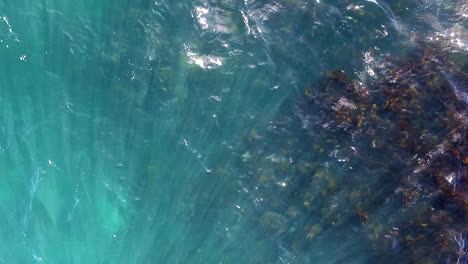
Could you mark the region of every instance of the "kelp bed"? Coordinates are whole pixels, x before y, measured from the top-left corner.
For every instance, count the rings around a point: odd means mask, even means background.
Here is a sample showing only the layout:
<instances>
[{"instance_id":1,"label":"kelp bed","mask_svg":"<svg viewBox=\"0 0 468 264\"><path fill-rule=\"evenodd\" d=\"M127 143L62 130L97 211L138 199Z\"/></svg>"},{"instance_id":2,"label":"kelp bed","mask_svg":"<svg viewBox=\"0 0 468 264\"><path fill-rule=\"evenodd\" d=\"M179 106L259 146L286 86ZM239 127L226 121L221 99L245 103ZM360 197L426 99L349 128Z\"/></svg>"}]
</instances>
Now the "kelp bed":
<instances>
[{"instance_id":1,"label":"kelp bed","mask_svg":"<svg viewBox=\"0 0 468 264\"><path fill-rule=\"evenodd\" d=\"M305 88L304 96L288 106L269 126L263 134L252 128L243 147L245 151L240 160L245 170L242 184L245 191L250 194L258 212L255 222L263 231L261 235L278 242L283 251L291 252L317 260L321 258L317 249L328 243L331 252L340 252L328 259L333 263L348 263L353 256L365 254L368 262L388 263L468 263L468 174L467 99L468 75L451 60L443 45L416 41L416 48L406 57L386 57L381 64L375 78L367 83L350 79L342 70L324 74L319 81Z\"/></svg>"}]
</instances>

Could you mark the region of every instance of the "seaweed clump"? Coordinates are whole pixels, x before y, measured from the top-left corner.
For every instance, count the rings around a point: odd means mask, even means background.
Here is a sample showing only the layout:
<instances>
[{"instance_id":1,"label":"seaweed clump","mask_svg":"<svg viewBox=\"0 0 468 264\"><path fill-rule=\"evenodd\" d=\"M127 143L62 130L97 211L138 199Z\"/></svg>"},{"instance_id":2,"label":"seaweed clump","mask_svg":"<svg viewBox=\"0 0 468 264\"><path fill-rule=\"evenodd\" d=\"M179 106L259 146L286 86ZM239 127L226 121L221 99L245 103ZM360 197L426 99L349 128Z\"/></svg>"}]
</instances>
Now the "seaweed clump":
<instances>
[{"instance_id":1,"label":"seaweed clump","mask_svg":"<svg viewBox=\"0 0 468 264\"><path fill-rule=\"evenodd\" d=\"M270 138L278 138L272 142L250 142L251 162L243 162L250 175L246 180L257 186L257 192L262 198L261 210L268 210L261 218L262 225L282 238L292 251L303 253L314 246L314 241L324 238L339 243L350 234L371 249L371 256L382 263L398 260L402 263L464 263L468 261L466 243L468 231L468 132L467 99L468 75L451 62L441 46L417 42L417 48L410 57L386 57L376 80L368 84L350 78L342 71L327 72L317 83L305 88L305 100L299 100L291 115L285 114L269 128ZM359 249L346 245L349 249L344 258L356 253Z\"/></svg>"}]
</instances>

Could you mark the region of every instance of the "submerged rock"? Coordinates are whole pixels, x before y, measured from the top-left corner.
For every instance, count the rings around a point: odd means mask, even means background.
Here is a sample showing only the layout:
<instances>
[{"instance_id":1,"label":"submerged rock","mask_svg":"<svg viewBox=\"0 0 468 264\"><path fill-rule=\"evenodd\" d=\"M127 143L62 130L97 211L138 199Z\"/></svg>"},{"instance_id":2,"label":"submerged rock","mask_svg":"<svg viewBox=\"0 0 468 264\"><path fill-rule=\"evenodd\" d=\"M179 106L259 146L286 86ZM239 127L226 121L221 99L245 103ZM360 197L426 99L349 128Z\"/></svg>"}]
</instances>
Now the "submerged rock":
<instances>
[{"instance_id":1,"label":"submerged rock","mask_svg":"<svg viewBox=\"0 0 468 264\"><path fill-rule=\"evenodd\" d=\"M287 227L287 223L285 218L281 215L277 213L270 211L268 211L261 215L260 223L261 225L265 230L274 234L280 234L286 231Z\"/></svg>"}]
</instances>

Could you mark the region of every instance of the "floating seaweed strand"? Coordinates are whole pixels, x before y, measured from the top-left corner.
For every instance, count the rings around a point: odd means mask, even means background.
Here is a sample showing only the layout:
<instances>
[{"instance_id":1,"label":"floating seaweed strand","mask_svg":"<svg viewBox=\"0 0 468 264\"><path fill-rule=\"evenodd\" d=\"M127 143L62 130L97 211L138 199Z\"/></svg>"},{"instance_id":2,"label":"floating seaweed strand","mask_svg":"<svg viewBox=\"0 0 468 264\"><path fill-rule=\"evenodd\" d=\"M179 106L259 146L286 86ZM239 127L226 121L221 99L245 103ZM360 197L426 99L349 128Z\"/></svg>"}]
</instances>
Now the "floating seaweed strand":
<instances>
[{"instance_id":1,"label":"floating seaweed strand","mask_svg":"<svg viewBox=\"0 0 468 264\"><path fill-rule=\"evenodd\" d=\"M459 247L459 249L457 261L456 263L459 264L467 264L468 262L468 245L467 240L464 233L458 233L458 234L454 231L451 230L450 233L458 245Z\"/></svg>"}]
</instances>

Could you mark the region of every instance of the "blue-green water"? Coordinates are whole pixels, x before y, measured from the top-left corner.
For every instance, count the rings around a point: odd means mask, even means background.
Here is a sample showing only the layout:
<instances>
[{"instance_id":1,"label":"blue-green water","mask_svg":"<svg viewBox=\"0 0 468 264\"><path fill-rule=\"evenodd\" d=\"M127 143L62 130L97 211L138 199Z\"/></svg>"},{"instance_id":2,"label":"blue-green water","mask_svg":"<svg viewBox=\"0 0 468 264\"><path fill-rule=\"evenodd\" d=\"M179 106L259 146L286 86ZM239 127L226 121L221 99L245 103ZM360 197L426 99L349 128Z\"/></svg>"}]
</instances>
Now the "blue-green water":
<instances>
[{"instance_id":1,"label":"blue-green water","mask_svg":"<svg viewBox=\"0 0 468 264\"><path fill-rule=\"evenodd\" d=\"M389 253L377 254L368 234L384 236L387 225L398 231L398 219L410 217L389 202L398 190L392 190L381 199L387 201L367 208L372 223L361 224L346 216L340 228L333 228L339 217L358 205L345 203L342 195L352 184L345 178L379 174L353 162L350 152L331 151L321 144L327 140L307 124L314 121L313 112L298 122L303 113L298 106L305 88L319 80L321 73L339 69L364 82L372 81L386 54L399 56L409 52L418 36L429 40L446 39L455 54L467 55L467 5L462 1L334 1L316 0L236 1L148 1L144 0L56 1L0 0L0 174L0 263L384 263L398 260L398 238L389 237ZM301 172L307 174L308 168L320 164L319 172L346 176L325 176L326 184L316 180L298 183L291 164L303 164ZM361 189L379 190L382 182L369 178ZM444 255L437 263L456 263L457 255L447 260ZM337 184L340 191L322 194L324 184L332 190ZM357 166L357 172L346 174L350 166ZM277 224L268 222L268 216L276 217ZM301 186L310 190L303 194Z\"/></svg>"}]
</instances>

